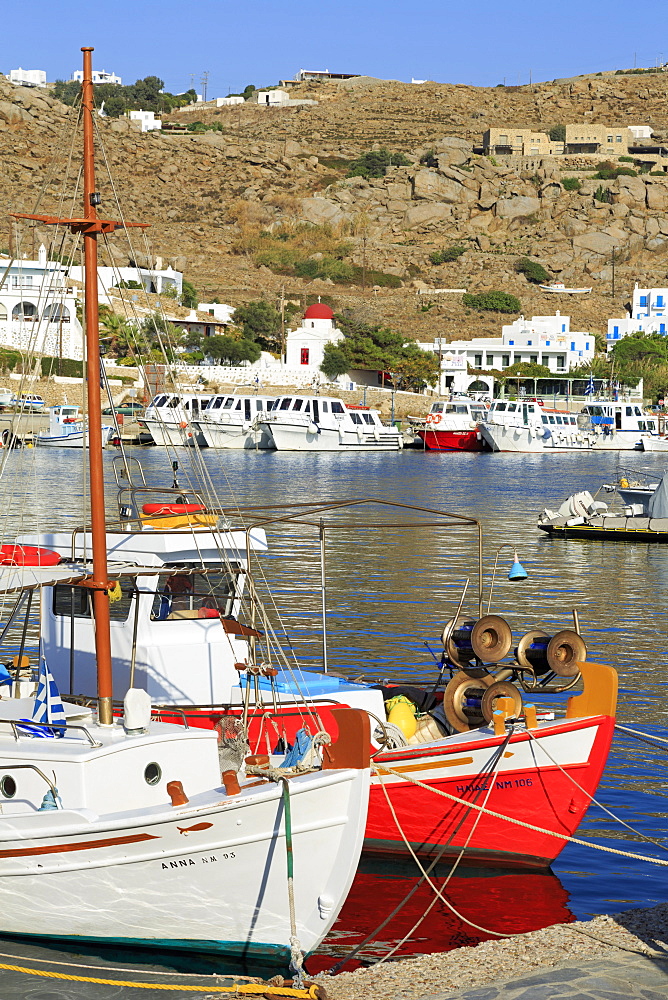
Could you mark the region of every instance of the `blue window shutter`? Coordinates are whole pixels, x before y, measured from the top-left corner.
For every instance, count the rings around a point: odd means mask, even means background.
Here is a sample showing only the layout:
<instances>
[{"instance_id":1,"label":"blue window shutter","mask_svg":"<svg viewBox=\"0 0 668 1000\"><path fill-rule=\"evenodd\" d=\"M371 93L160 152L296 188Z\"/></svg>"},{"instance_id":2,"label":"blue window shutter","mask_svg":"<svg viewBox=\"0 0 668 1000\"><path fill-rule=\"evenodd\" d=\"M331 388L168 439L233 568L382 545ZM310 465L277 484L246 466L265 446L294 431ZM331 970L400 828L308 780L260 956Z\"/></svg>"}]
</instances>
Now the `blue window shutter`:
<instances>
[{"instance_id":1,"label":"blue window shutter","mask_svg":"<svg viewBox=\"0 0 668 1000\"><path fill-rule=\"evenodd\" d=\"M571 342L571 351L575 351L576 347L575 342Z\"/></svg>"},{"instance_id":2,"label":"blue window shutter","mask_svg":"<svg viewBox=\"0 0 668 1000\"><path fill-rule=\"evenodd\" d=\"M659 328L659 332L663 334L666 332L666 328L665 323L661 323Z\"/></svg>"},{"instance_id":3,"label":"blue window shutter","mask_svg":"<svg viewBox=\"0 0 668 1000\"><path fill-rule=\"evenodd\" d=\"M614 326L613 329L613 333L616 335L618 335L619 331L619 327L618 326Z\"/></svg>"},{"instance_id":4,"label":"blue window shutter","mask_svg":"<svg viewBox=\"0 0 668 1000\"><path fill-rule=\"evenodd\" d=\"M639 303L641 307L646 307L647 305L647 296L640 296Z\"/></svg>"},{"instance_id":5,"label":"blue window shutter","mask_svg":"<svg viewBox=\"0 0 668 1000\"><path fill-rule=\"evenodd\" d=\"M664 303L664 300L662 295L658 295L657 297L656 304L657 307L663 307Z\"/></svg>"}]
</instances>

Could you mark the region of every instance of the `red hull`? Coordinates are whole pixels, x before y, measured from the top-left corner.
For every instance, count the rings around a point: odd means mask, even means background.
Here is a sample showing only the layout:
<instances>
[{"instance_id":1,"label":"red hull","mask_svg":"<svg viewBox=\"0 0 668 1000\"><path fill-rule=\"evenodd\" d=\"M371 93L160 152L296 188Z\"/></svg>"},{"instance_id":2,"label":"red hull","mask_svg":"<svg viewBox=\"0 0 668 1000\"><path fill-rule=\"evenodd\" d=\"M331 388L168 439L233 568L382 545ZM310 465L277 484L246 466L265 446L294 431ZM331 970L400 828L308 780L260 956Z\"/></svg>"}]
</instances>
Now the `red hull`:
<instances>
[{"instance_id":1,"label":"red hull","mask_svg":"<svg viewBox=\"0 0 668 1000\"><path fill-rule=\"evenodd\" d=\"M428 450L445 451L463 451L472 452L483 451L484 443L477 430L464 430L460 431L448 430L436 430L429 427L417 431L418 435Z\"/></svg>"},{"instance_id":2,"label":"red hull","mask_svg":"<svg viewBox=\"0 0 668 1000\"><path fill-rule=\"evenodd\" d=\"M375 764L410 772L412 777L461 800L461 805L408 781L396 781L388 774L382 778L398 821L414 852L423 857L439 855L444 861L458 855L466 846L465 861L500 866L548 868L580 825L603 773L614 731L614 718L600 715L593 718L564 720L540 731L541 737L565 734L575 743L581 738L588 743L587 730L595 731L590 751L575 755L575 763L565 764L563 771L553 765L511 767L498 775L485 805L488 810L559 833L558 837L527 830L510 821L482 814L469 841L478 813L466 804L484 805L489 781L480 777L481 767L465 772L461 767L474 758L462 757L470 748L462 743L414 746L375 756ZM372 783L364 849L365 853L398 857L409 853L379 782ZM251 713L249 720L251 751L267 754L275 747L279 728L289 741L306 720L303 709L285 706L276 721L278 729ZM224 713L240 715L240 709L184 709L189 723L211 729ZM505 738L492 736L470 746L488 762ZM521 730L510 741L504 757L519 757L531 737ZM337 729L330 710L335 705L317 705L318 715L324 727L336 738ZM161 711L162 721L183 722L183 714ZM436 776L435 771L457 767L457 776ZM580 792L568 774L585 790Z\"/></svg>"},{"instance_id":3,"label":"red hull","mask_svg":"<svg viewBox=\"0 0 668 1000\"><path fill-rule=\"evenodd\" d=\"M475 774L450 778L428 778L430 763L416 765L412 776L461 799L462 806L409 782L386 783L386 788L399 824L415 852L422 856L440 855L445 859L456 856L464 846L468 860L500 865L548 867L565 846L568 837L574 835L594 795L604 769L614 731L614 720L606 715L593 718L566 720L548 731L553 734L568 733L574 738L592 726L596 730L590 753L584 759L560 769L552 765L508 770L497 776L486 802L486 808L507 817L529 823L562 835L557 837L522 828L513 822L483 814L475 825L478 812L467 807L466 802L484 805L490 781ZM398 855L408 853L381 786L372 784L364 850L368 853ZM461 757L462 746L452 745L445 754L433 748L415 752L415 748L382 755L382 763L406 768L408 761L433 755L432 770L438 766L436 760ZM518 754L519 746L531 738L521 731L512 738L506 752ZM489 739L489 756L502 739ZM569 775L585 790L580 792Z\"/></svg>"}]
</instances>

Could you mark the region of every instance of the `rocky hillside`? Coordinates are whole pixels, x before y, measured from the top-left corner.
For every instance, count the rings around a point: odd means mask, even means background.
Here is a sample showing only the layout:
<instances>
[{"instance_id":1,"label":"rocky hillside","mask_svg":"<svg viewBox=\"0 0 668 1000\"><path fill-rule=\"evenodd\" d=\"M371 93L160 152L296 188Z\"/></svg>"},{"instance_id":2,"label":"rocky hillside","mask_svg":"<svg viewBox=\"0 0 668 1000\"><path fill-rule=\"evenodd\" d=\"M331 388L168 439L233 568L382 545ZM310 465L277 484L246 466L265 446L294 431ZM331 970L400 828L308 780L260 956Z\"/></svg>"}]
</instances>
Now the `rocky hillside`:
<instances>
[{"instance_id":1,"label":"rocky hillside","mask_svg":"<svg viewBox=\"0 0 668 1000\"><path fill-rule=\"evenodd\" d=\"M634 281L666 284L668 177L646 175L606 181L590 179L596 168L578 161L543 160L523 172L472 152L489 126L534 126L545 130L559 123L650 124L659 138L667 134L666 107L667 74L592 77L535 86L484 88L431 84L419 86L363 79L300 87L294 95L318 99L319 105L271 109L248 105L191 111L172 116L182 122L198 120L221 128L199 134L138 133L126 120L99 120L99 132L127 218L150 223L150 247L135 246L134 256L158 255L182 268L206 299L216 296L235 305L262 295L274 300L283 287L288 299L326 293L336 307L350 307L369 320L384 321L418 339L498 333L503 316L466 311L459 295L433 297L436 304L425 312L419 288L501 289L519 296L525 315L550 313L558 306L572 315L574 328L604 332L608 315L621 315ZM58 197L69 154L74 113L45 94L0 81L1 211L59 211ZM401 278L402 287L373 289L277 274L258 262L251 236L301 221L329 225L348 245L349 262ZM584 299L559 299L539 291L513 270L517 257L535 257L559 280L595 289ZM345 178L351 162L363 152L381 146L404 153L411 165L391 168L382 179ZM21 225L13 248L28 255L45 234ZM456 244L466 249L456 262L434 266L429 256ZM115 215L109 181L100 165L99 184L105 213ZM104 251L122 263L129 254L123 236L116 235ZM579 191L563 188L567 176L581 180ZM612 255L616 261L616 296L611 297ZM10 247L8 225L0 249Z\"/></svg>"}]
</instances>

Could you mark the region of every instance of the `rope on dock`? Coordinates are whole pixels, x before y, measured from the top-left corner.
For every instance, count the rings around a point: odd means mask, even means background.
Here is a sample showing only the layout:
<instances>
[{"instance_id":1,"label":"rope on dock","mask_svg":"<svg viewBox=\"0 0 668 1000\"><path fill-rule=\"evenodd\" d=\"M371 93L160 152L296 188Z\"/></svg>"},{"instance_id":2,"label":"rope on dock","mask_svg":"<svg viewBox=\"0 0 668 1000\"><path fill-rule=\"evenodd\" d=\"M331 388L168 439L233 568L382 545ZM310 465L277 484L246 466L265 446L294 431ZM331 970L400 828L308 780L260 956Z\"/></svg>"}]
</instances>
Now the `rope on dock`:
<instances>
[{"instance_id":1,"label":"rope on dock","mask_svg":"<svg viewBox=\"0 0 668 1000\"><path fill-rule=\"evenodd\" d=\"M139 989L156 989L154 990L231 994L237 996L270 996L292 998L299 1000L316 1000L320 994L317 984L297 989L286 987L273 986L265 983L237 983L231 986L168 984L115 980L98 977L87 977L45 970L39 970L0 962L0 969L52 979L74 982L81 982Z\"/></svg>"}]
</instances>

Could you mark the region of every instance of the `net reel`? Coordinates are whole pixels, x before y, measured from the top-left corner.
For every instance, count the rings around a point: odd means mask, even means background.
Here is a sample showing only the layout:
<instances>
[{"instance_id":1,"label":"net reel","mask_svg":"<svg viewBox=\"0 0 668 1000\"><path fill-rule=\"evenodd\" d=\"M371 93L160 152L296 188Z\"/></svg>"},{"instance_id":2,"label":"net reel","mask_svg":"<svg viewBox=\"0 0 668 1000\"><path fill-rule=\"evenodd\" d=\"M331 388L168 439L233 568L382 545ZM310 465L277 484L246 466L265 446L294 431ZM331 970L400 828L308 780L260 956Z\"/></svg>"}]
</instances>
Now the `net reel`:
<instances>
[{"instance_id":1,"label":"net reel","mask_svg":"<svg viewBox=\"0 0 668 1000\"><path fill-rule=\"evenodd\" d=\"M508 654L512 646L512 632L507 622L498 615L487 615L477 620L467 620L462 617L448 621L441 636L447 658L454 665L465 671L477 670L477 667L471 667L471 662L497 663Z\"/></svg>"},{"instance_id":2,"label":"net reel","mask_svg":"<svg viewBox=\"0 0 668 1000\"><path fill-rule=\"evenodd\" d=\"M552 636L540 629L534 629L525 634L519 641L515 654L516 660L520 667L532 672L538 677L551 671L559 677L570 678L576 677L579 672L577 662L586 660L587 648L581 636L573 630L565 629Z\"/></svg>"}]
</instances>

